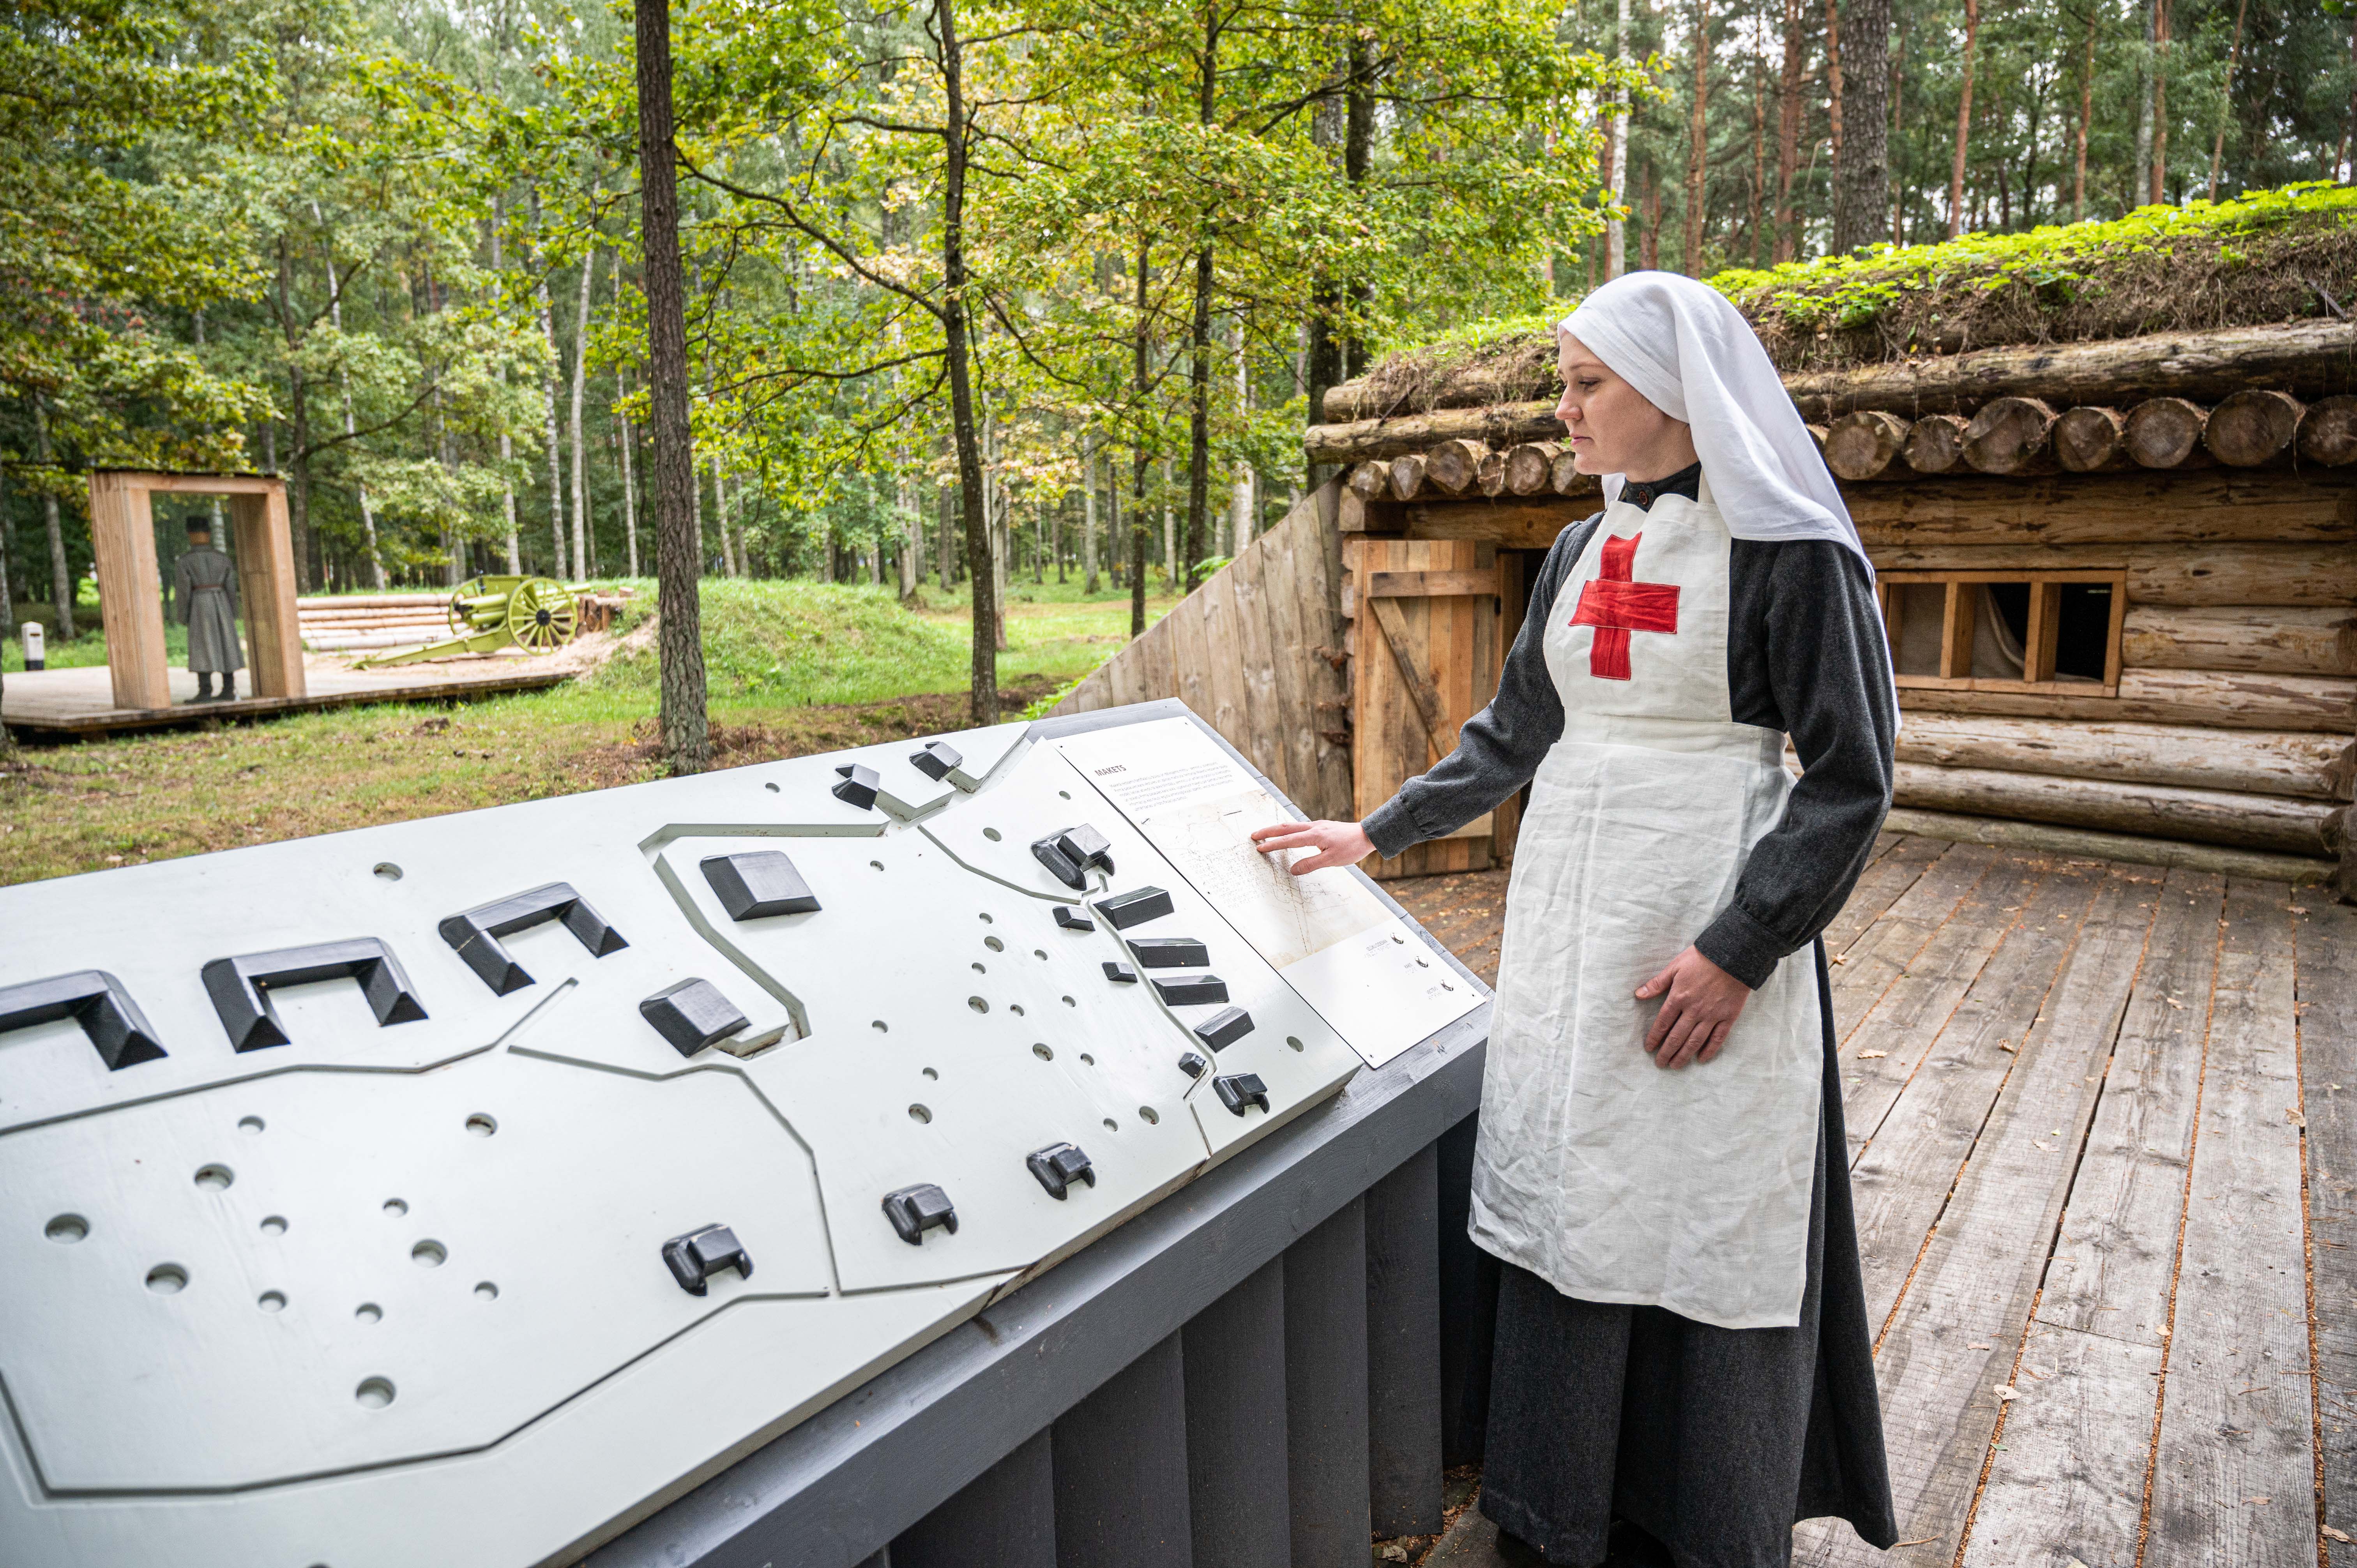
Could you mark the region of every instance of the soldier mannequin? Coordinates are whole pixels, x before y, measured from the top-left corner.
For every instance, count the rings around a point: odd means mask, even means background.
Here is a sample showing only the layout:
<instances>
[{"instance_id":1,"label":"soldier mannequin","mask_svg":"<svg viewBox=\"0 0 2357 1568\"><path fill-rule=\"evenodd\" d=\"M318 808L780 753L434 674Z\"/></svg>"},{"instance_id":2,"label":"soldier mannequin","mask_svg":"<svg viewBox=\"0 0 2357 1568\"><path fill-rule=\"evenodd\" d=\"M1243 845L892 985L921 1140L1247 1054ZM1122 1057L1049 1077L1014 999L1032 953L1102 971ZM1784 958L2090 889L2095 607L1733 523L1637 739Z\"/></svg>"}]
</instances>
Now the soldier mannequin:
<instances>
[{"instance_id":1,"label":"soldier mannequin","mask_svg":"<svg viewBox=\"0 0 2357 1568\"><path fill-rule=\"evenodd\" d=\"M189 548L177 562L176 597L179 619L188 629L188 668L199 676L199 701L235 700L235 673L243 664L236 627L237 605L234 567L228 555L212 546L210 522L200 517L186 524ZM223 687L217 700L211 691L213 673L223 675Z\"/></svg>"}]
</instances>

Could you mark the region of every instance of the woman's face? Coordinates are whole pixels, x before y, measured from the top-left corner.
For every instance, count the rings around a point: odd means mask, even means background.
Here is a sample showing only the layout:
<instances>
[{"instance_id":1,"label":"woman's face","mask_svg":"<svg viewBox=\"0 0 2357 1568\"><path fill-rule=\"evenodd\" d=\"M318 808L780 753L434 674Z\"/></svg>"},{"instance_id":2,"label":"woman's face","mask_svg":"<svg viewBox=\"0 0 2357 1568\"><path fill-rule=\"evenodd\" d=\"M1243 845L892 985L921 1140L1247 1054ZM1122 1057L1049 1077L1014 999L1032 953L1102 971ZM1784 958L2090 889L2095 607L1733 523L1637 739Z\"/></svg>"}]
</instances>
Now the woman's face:
<instances>
[{"instance_id":1,"label":"woman's face","mask_svg":"<svg viewBox=\"0 0 2357 1568\"><path fill-rule=\"evenodd\" d=\"M1690 426L1665 414L1567 332L1558 331L1558 368L1566 389L1555 413L1567 429L1578 472L1588 474L1623 473L1641 479L1663 478L1694 461Z\"/></svg>"}]
</instances>

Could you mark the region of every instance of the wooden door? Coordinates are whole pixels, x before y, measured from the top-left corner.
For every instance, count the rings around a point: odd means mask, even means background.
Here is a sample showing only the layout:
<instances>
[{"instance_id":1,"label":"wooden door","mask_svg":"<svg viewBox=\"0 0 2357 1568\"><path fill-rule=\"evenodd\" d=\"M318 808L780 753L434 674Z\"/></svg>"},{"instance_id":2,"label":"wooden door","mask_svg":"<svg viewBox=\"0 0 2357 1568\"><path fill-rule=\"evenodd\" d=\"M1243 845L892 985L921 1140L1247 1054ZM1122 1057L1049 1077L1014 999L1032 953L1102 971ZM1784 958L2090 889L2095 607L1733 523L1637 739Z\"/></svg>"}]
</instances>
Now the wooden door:
<instances>
[{"instance_id":1,"label":"wooden door","mask_svg":"<svg viewBox=\"0 0 2357 1568\"><path fill-rule=\"evenodd\" d=\"M1503 653L1519 629L1523 607L1523 555L1474 541L1389 539L1361 536L1347 544L1352 642L1354 805L1361 819L1391 798L1406 779L1420 774L1456 747L1458 728L1495 695ZM1518 801L1511 800L1445 839L1412 847L1395 860L1370 862L1370 873L1381 878L1488 868L1510 860L1518 820Z\"/></svg>"}]
</instances>

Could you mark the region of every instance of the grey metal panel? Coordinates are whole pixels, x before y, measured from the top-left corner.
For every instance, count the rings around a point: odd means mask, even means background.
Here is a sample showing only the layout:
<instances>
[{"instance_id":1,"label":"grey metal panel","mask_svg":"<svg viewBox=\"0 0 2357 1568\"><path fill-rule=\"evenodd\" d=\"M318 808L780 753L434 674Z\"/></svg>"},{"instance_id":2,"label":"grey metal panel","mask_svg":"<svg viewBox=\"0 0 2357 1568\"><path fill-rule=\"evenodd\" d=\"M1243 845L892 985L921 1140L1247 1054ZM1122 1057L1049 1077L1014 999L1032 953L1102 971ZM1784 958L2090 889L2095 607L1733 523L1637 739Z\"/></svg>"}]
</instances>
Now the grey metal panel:
<instances>
[{"instance_id":1,"label":"grey metal panel","mask_svg":"<svg viewBox=\"0 0 2357 1568\"><path fill-rule=\"evenodd\" d=\"M1289 1430L1317 1438L1293 1444L1289 1459L1291 1546L1296 1568L1362 1568L1369 1557L1371 1528L1369 1481L1365 1207L1362 1196L1344 1206L1296 1245L1286 1258L1286 1344Z\"/></svg>"},{"instance_id":2,"label":"grey metal panel","mask_svg":"<svg viewBox=\"0 0 2357 1568\"><path fill-rule=\"evenodd\" d=\"M1441 1494L1442 1441L1437 1242L1437 1148L1427 1144L1366 1194L1367 1313L1371 1501L1373 1533L1380 1537L1439 1534L1444 1526Z\"/></svg>"},{"instance_id":3,"label":"grey metal panel","mask_svg":"<svg viewBox=\"0 0 2357 1568\"><path fill-rule=\"evenodd\" d=\"M1479 1129L1478 1112L1451 1128L1437 1144L1438 1206L1440 1339L1438 1361L1441 1382L1443 1465L1451 1467L1480 1462L1484 1452L1491 1361L1499 1283L1499 1260L1473 1244L1469 1233L1469 1185Z\"/></svg>"},{"instance_id":4,"label":"grey metal panel","mask_svg":"<svg viewBox=\"0 0 2357 1568\"><path fill-rule=\"evenodd\" d=\"M889 1568L1056 1568L1055 1501L1050 1434L1043 1431L1006 1456L894 1541L889 1550Z\"/></svg>"},{"instance_id":5,"label":"grey metal panel","mask_svg":"<svg viewBox=\"0 0 2357 1568\"><path fill-rule=\"evenodd\" d=\"M1192 1184L1183 1202L1158 1205L835 1402L610 1542L590 1559L593 1568L851 1568L1253 1272L1286 1252L1289 1397L1297 1344L1326 1344L1333 1314L1297 1313L1293 1246L1348 1205L1346 1255L1323 1264L1324 1294L1363 1337L1364 1263L1356 1195L1477 1108L1487 1010L1470 1015ZM1356 1490L1357 1557L1329 1556L1325 1562L1361 1568L1366 1535L1364 1432L1363 1337L1343 1347L1355 1370L1355 1427L1330 1428L1343 1456L1325 1466ZM1303 1431L1300 1402L1288 1399L1288 1431ZM1304 1540L1297 1500L1294 1537L1297 1563Z\"/></svg>"},{"instance_id":6,"label":"grey metal panel","mask_svg":"<svg viewBox=\"0 0 2357 1568\"><path fill-rule=\"evenodd\" d=\"M1180 1337L1175 1334L1156 1345L1057 1421L1052 1430L1057 1568L1189 1568L1192 1559L1188 1487L1186 1393Z\"/></svg>"},{"instance_id":7,"label":"grey metal panel","mask_svg":"<svg viewBox=\"0 0 2357 1568\"><path fill-rule=\"evenodd\" d=\"M1190 1321L1182 1333L1186 1389L1186 1434L1194 1568L1286 1568L1291 1560L1288 1498L1284 1264L1282 1258L1263 1266Z\"/></svg>"}]
</instances>

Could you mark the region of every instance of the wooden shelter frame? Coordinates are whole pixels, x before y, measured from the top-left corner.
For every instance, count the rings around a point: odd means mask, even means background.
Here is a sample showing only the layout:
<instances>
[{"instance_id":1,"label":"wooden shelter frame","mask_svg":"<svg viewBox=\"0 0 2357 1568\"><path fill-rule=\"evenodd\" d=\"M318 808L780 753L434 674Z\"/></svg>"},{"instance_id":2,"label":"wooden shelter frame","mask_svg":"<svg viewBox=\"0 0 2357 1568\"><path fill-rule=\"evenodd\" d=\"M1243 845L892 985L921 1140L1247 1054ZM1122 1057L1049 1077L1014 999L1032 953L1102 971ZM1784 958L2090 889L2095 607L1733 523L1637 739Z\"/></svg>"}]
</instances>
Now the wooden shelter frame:
<instances>
[{"instance_id":1,"label":"wooden shelter frame","mask_svg":"<svg viewBox=\"0 0 2357 1568\"><path fill-rule=\"evenodd\" d=\"M124 709L163 709L171 707L159 565L154 540L152 499L156 493L213 495L227 499L253 695L302 699L307 696L285 480L275 477L244 474L179 474L102 468L89 478L89 514L114 705Z\"/></svg>"}]
</instances>

